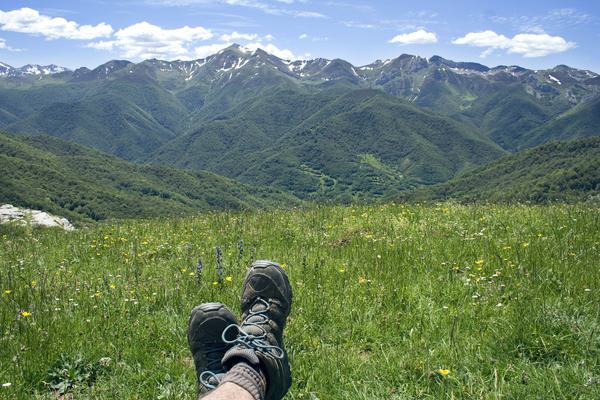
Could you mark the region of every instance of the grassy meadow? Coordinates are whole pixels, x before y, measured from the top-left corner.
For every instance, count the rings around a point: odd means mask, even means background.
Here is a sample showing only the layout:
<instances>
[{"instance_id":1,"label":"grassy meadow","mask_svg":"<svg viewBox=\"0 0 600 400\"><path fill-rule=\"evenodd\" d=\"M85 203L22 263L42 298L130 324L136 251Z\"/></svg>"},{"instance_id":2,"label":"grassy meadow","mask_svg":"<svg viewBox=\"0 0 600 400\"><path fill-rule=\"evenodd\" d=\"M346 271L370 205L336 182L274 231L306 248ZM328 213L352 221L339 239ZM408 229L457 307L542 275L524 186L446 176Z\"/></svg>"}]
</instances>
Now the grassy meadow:
<instances>
[{"instance_id":1,"label":"grassy meadow","mask_svg":"<svg viewBox=\"0 0 600 400\"><path fill-rule=\"evenodd\" d=\"M284 264L293 285L294 303L286 334L294 382L287 399L600 399L600 209L590 206L464 206L446 202L438 205L323 206L294 210L208 213L191 218L103 223L71 232L0 226L0 399L195 399L195 376L185 337L189 310L205 301L222 301L238 312L240 286L250 260L268 258ZM217 274L216 247L222 249L222 271ZM199 257L204 262L201 275L196 267Z\"/></svg>"}]
</instances>

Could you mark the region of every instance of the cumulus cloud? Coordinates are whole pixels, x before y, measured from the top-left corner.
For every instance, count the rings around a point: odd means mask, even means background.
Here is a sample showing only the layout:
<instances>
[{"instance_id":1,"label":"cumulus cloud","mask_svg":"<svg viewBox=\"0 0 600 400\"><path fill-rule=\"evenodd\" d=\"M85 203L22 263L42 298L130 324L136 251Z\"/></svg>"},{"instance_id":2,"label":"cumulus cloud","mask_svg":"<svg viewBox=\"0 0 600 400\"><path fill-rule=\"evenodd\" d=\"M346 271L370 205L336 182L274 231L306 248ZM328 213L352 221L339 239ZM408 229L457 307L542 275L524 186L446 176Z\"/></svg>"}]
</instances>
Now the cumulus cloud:
<instances>
[{"instance_id":1,"label":"cumulus cloud","mask_svg":"<svg viewBox=\"0 0 600 400\"><path fill-rule=\"evenodd\" d=\"M418 30L410 33L400 34L391 39L388 43L411 44L429 44L438 42L437 35L432 32L428 32L423 29Z\"/></svg>"},{"instance_id":2,"label":"cumulus cloud","mask_svg":"<svg viewBox=\"0 0 600 400\"><path fill-rule=\"evenodd\" d=\"M224 34L220 36L220 40L227 42L230 42L238 40L245 40L250 41L255 40L258 38L258 34L252 33L253 34L245 33L239 33L235 31L229 34Z\"/></svg>"},{"instance_id":3,"label":"cumulus cloud","mask_svg":"<svg viewBox=\"0 0 600 400\"><path fill-rule=\"evenodd\" d=\"M89 40L104 37L109 37L113 32L113 28L108 24L104 23L100 23L96 25L81 25L74 21L70 21L60 17L51 17L40 14L37 10L26 7L10 11L4 11L0 10L0 29L7 31L17 32L43 36L50 40L55 39Z\"/></svg>"},{"instance_id":4,"label":"cumulus cloud","mask_svg":"<svg viewBox=\"0 0 600 400\"><path fill-rule=\"evenodd\" d=\"M511 38L505 36L490 30L479 32L471 32L462 37L451 42L454 44L486 48L481 54L482 59L496 50L504 50L509 53L521 55L528 58L545 56L566 51L576 46L575 42L570 42L559 36L554 36L544 33L534 33L518 34Z\"/></svg>"},{"instance_id":5,"label":"cumulus cloud","mask_svg":"<svg viewBox=\"0 0 600 400\"><path fill-rule=\"evenodd\" d=\"M287 49L282 49L271 43L264 44L260 42L255 42L253 43L245 44L244 47L248 49L253 51L259 48L282 59L289 60L294 60L300 58L296 56L291 50Z\"/></svg>"},{"instance_id":6,"label":"cumulus cloud","mask_svg":"<svg viewBox=\"0 0 600 400\"><path fill-rule=\"evenodd\" d=\"M202 59L214 54L225 48L226 48L232 45L232 43L216 43L214 44L205 45L199 46L194 48L192 53L194 58L198 59Z\"/></svg>"},{"instance_id":7,"label":"cumulus cloud","mask_svg":"<svg viewBox=\"0 0 600 400\"><path fill-rule=\"evenodd\" d=\"M141 22L119 30L114 34L114 40L106 41L101 41L88 44L89 47L101 50L109 50L118 49L124 57L134 59L160 58L167 59L189 58L192 51L191 47L195 42L209 39L213 37L212 31L202 27L192 27L186 26L175 29L165 29L147 22Z\"/></svg>"}]
</instances>

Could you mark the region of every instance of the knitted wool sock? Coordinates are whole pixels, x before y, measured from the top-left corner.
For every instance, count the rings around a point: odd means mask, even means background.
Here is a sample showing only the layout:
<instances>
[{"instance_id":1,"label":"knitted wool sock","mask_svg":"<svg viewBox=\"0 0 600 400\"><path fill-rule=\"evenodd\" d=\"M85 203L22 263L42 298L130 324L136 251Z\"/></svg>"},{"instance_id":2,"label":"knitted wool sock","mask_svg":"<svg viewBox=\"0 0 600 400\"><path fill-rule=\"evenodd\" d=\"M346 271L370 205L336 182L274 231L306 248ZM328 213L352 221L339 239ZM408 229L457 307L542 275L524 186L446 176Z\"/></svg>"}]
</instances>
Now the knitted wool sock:
<instances>
[{"instance_id":1,"label":"knitted wool sock","mask_svg":"<svg viewBox=\"0 0 600 400\"><path fill-rule=\"evenodd\" d=\"M232 367L224 376L220 384L227 382L233 383L241 387L250 393L255 400L261 400L265 398L266 388L267 383L265 374L258 369L253 368L252 366L244 362L239 362Z\"/></svg>"}]
</instances>

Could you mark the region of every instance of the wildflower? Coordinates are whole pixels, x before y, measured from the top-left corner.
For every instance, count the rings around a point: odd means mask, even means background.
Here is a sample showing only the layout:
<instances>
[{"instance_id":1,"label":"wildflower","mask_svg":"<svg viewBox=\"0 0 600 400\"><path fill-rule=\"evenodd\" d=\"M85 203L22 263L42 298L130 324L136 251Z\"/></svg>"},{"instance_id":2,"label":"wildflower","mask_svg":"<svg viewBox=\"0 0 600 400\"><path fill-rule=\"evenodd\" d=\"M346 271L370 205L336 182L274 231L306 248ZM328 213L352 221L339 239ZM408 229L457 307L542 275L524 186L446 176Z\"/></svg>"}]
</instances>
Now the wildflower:
<instances>
[{"instance_id":1,"label":"wildflower","mask_svg":"<svg viewBox=\"0 0 600 400\"><path fill-rule=\"evenodd\" d=\"M219 284L219 282L217 281L213 281L213 285L215 286Z\"/></svg>"},{"instance_id":2,"label":"wildflower","mask_svg":"<svg viewBox=\"0 0 600 400\"><path fill-rule=\"evenodd\" d=\"M223 256L222 251L220 247L217 247L215 251L216 255L216 268L218 280L220 284L223 280L224 269L223 260Z\"/></svg>"},{"instance_id":3,"label":"wildflower","mask_svg":"<svg viewBox=\"0 0 600 400\"><path fill-rule=\"evenodd\" d=\"M21 314L22 317L30 317L32 314L30 312L26 311L22 311Z\"/></svg>"},{"instance_id":4,"label":"wildflower","mask_svg":"<svg viewBox=\"0 0 600 400\"><path fill-rule=\"evenodd\" d=\"M475 264L479 266L482 266L483 265L485 261L482 259L475 261Z\"/></svg>"},{"instance_id":5,"label":"wildflower","mask_svg":"<svg viewBox=\"0 0 600 400\"><path fill-rule=\"evenodd\" d=\"M378 254L377 257L379 259L381 259L381 255Z\"/></svg>"},{"instance_id":6,"label":"wildflower","mask_svg":"<svg viewBox=\"0 0 600 400\"><path fill-rule=\"evenodd\" d=\"M525 248L529 247L529 243L528 242L524 242L523 244L522 242L522 247Z\"/></svg>"},{"instance_id":7,"label":"wildflower","mask_svg":"<svg viewBox=\"0 0 600 400\"><path fill-rule=\"evenodd\" d=\"M114 289L117 287L113 284L111 284L109 285L110 289Z\"/></svg>"},{"instance_id":8,"label":"wildflower","mask_svg":"<svg viewBox=\"0 0 600 400\"><path fill-rule=\"evenodd\" d=\"M450 370L448 369L440 369L437 371L440 375L445 376L446 376L450 374Z\"/></svg>"},{"instance_id":9,"label":"wildflower","mask_svg":"<svg viewBox=\"0 0 600 400\"><path fill-rule=\"evenodd\" d=\"M591 292L591 289L587 288L585 288L584 291L587 292Z\"/></svg>"},{"instance_id":10,"label":"wildflower","mask_svg":"<svg viewBox=\"0 0 600 400\"><path fill-rule=\"evenodd\" d=\"M340 268L338 271L341 273L345 273L347 271L343 268Z\"/></svg>"},{"instance_id":11,"label":"wildflower","mask_svg":"<svg viewBox=\"0 0 600 400\"><path fill-rule=\"evenodd\" d=\"M195 275L195 273L194 272L190 272L187 274L191 277L194 277Z\"/></svg>"},{"instance_id":12,"label":"wildflower","mask_svg":"<svg viewBox=\"0 0 600 400\"><path fill-rule=\"evenodd\" d=\"M368 281L363 277L359 277L358 282L360 284L364 284Z\"/></svg>"},{"instance_id":13,"label":"wildflower","mask_svg":"<svg viewBox=\"0 0 600 400\"><path fill-rule=\"evenodd\" d=\"M5 295L9 295L13 292L10 290L6 289L5 291L4 289L4 293Z\"/></svg>"},{"instance_id":14,"label":"wildflower","mask_svg":"<svg viewBox=\"0 0 600 400\"><path fill-rule=\"evenodd\" d=\"M11 384L13 383L7 382L5 383L3 383L2 386L3 388L7 388L13 385Z\"/></svg>"},{"instance_id":15,"label":"wildflower","mask_svg":"<svg viewBox=\"0 0 600 400\"><path fill-rule=\"evenodd\" d=\"M37 286L37 282L34 280L32 280L31 283L31 287L34 288Z\"/></svg>"},{"instance_id":16,"label":"wildflower","mask_svg":"<svg viewBox=\"0 0 600 400\"><path fill-rule=\"evenodd\" d=\"M233 279L232 276L227 276L225 279L226 282L231 283Z\"/></svg>"}]
</instances>

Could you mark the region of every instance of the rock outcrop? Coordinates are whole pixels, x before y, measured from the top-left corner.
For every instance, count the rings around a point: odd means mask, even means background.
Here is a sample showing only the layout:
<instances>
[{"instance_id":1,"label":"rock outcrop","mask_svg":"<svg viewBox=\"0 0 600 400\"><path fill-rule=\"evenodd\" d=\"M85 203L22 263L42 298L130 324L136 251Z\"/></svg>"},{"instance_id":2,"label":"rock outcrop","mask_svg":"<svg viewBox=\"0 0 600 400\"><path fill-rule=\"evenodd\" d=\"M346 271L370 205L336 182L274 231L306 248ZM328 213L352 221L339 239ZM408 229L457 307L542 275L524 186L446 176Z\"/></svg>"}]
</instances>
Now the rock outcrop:
<instances>
[{"instance_id":1,"label":"rock outcrop","mask_svg":"<svg viewBox=\"0 0 600 400\"><path fill-rule=\"evenodd\" d=\"M71 223L65 218L55 216L39 210L33 210L15 207L9 204L0 206L0 224L11 222L23 225L29 224L47 227L56 227L61 228L67 231L71 231L75 229Z\"/></svg>"}]
</instances>

